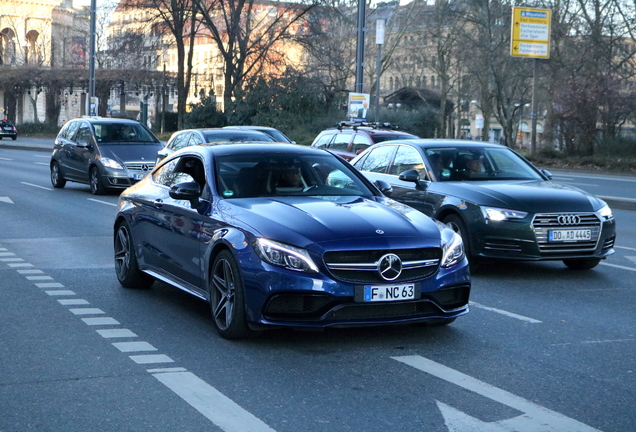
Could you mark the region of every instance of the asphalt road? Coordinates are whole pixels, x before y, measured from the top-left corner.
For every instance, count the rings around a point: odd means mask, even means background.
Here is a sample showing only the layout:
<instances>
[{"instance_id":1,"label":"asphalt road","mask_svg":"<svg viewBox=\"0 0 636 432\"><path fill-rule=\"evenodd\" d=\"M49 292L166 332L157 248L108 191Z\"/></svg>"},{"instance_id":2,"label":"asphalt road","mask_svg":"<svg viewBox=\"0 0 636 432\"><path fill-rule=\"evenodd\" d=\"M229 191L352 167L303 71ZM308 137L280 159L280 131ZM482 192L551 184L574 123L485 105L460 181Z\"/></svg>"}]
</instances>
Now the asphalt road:
<instances>
[{"instance_id":1,"label":"asphalt road","mask_svg":"<svg viewBox=\"0 0 636 432\"><path fill-rule=\"evenodd\" d=\"M636 287L633 280L636 270L636 223L633 211L615 210L618 230L616 253L592 271L570 271L561 263L495 263L474 275L471 312L446 328L396 327L333 330L321 332L272 331L254 340L228 342L217 336L206 304L161 282L144 291L122 289L115 278L112 254L112 227L117 195L91 196L88 186L69 183L65 189L54 191L49 182L48 153L8 149L0 141L0 420L0 431L330 431L588 431L623 432L635 430L636 418ZM555 173L556 178L602 195L633 199L636 195L628 177Z\"/></svg>"}]
</instances>

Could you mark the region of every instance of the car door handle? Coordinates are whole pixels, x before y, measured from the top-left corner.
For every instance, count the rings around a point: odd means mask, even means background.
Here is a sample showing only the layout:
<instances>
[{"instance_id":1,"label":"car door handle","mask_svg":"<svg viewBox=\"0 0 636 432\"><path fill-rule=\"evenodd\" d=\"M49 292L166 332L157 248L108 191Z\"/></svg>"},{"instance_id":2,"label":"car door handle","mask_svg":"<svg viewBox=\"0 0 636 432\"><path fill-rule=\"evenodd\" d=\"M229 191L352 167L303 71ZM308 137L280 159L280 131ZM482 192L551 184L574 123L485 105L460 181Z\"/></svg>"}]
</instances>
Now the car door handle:
<instances>
[{"instance_id":1,"label":"car door handle","mask_svg":"<svg viewBox=\"0 0 636 432\"><path fill-rule=\"evenodd\" d=\"M154 202L155 207L161 208L162 207L164 203L163 204L163 200L159 199L156 199Z\"/></svg>"}]
</instances>

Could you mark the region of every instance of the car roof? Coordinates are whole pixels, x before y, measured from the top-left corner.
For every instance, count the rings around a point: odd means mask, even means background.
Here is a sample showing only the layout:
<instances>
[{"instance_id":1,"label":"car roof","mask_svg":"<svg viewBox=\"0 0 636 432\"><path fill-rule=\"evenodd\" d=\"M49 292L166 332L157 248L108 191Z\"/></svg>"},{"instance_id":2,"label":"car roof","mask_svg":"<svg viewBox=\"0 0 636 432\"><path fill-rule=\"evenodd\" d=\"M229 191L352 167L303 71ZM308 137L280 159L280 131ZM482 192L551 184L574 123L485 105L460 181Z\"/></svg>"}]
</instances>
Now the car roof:
<instances>
[{"instance_id":1,"label":"car roof","mask_svg":"<svg viewBox=\"0 0 636 432\"><path fill-rule=\"evenodd\" d=\"M214 154L219 155L229 155L247 153L256 153L260 152L269 154L276 153L286 153L307 154L319 152L325 154L332 154L324 150L308 146L301 146L296 144L263 142L252 142L230 143L222 142L220 143L208 143L186 147L177 151L173 154L196 153L204 155Z\"/></svg>"},{"instance_id":2,"label":"car roof","mask_svg":"<svg viewBox=\"0 0 636 432\"><path fill-rule=\"evenodd\" d=\"M70 121L80 120L84 120L90 123L99 123L120 124L141 124L138 121L129 119L119 118L105 117L85 116L75 118Z\"/></svg>"},{"instance_id":3,"label":"car roof","mask_svg":"<svg viewBox=\"0 0 636 432\"><path fill-rule=\"evenodd\" d=\"M482 148L488 147L493 148L503 148L507 149L508 147L498 144L491 143L484 141L473 141L457 139L409 139L408 140L402 139L387 141L377 144L376 146L401 143L408 144L420 147L433 148L441 148L451 146L459 148L473 148L477 147Z\"/></svg>"}]
</instances>

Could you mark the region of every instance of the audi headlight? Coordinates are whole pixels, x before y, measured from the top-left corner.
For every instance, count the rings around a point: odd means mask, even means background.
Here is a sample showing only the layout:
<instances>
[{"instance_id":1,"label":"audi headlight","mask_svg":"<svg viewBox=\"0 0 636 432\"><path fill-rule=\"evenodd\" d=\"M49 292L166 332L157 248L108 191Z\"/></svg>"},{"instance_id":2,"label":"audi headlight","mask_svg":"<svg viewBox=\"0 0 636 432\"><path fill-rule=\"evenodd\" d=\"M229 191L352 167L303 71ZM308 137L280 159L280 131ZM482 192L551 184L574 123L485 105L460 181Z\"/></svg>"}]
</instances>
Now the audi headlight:
<instances>
[{"instance_id":1,"label":"audi headlight","mask_svg":"<svg viewBox=\"0 0 636 432\"><path fill-rule=\"evenodd\" d=\"M501 221L515 219L522 219L526 217L528 213L514 210L497 208L493 207L480 206L481 211L483 216L486 220L497 221Z\"/></svg>"},{"instance_id":2,"label":"audi headlight","mask_svg":"<svg viewBox=\"0 0 636 432\"><path fill-rule=\"evenodd\" d=\"M270 264L292 270L306 272L320 272L305 249L295 247L263 238L259 238L256 242L256 251L261 259Z\"/></svg>"},{"instance_id":3,"label":"audi headlight","mask_svg":"<svg viewBox=\"0 0 636 432\"><path fill-rule=\"evenodd\" d=\"M123 168L120 163L119 163L113 159L106 157L102 157L101 156L100 161L102 165L108 168L115 169L123 169Z\"/></svg>"},{"instance_id":4,"label":"audi headlight","mask_svg":"<svg viewBox=\"0 0 636 432\"><path fill-rule=\"evenodd\" d=\"M598 210L597 213L600 218L604 221L610 220L613 219L613 215L612 211L608 205L605 205L605 206Z\"/></svg>"},{"instance_id":5,"label":"audi headlight","mask_svg":"<svg viewBox=\"0 0 636 432\"><path fill-rule=\"evenodd\" d=\"M447 243L443 245L443 254L441 263L441 267L446 268L451 267L464 259L465 253L463 242L461 236L454 232L451 238Z\"/></svg>"}]
</instances>

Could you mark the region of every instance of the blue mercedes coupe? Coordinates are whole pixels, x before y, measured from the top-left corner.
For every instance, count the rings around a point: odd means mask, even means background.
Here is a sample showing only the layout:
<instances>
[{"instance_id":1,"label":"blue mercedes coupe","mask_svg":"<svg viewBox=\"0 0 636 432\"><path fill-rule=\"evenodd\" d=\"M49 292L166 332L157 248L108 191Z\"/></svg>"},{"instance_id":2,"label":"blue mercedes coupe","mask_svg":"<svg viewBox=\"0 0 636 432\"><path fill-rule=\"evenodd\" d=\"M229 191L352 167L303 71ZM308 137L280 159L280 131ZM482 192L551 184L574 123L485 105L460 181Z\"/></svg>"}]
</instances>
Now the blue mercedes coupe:
<instances>
[{"instance_id":1,"label":"blue mercedes coupe","mask_svg":"<svg viewBox=\"0 0 636 432\"><path fill-rule=\"evenodd\" d=\"M114 226L114 256L117 277L122 286L129 288L147 288L156 280L161 280L209 302L214 322L220 335L228 339L242 338L268 328L316 328L409 323L448 324L467 312L471 285L469 269L461 237L448 227L405 205L388 198L379 191L388 184L373 184L342 159L324 150L290 144L207 144L185 148L168 156L145 178L122 193Z\"/></svg>"}]
</instances>

